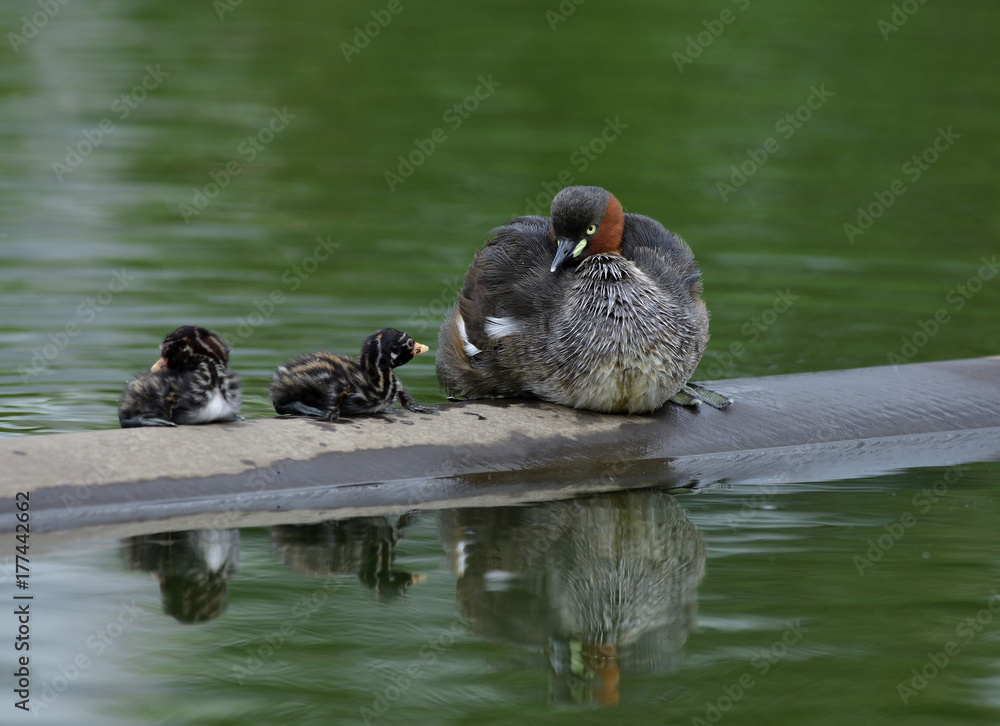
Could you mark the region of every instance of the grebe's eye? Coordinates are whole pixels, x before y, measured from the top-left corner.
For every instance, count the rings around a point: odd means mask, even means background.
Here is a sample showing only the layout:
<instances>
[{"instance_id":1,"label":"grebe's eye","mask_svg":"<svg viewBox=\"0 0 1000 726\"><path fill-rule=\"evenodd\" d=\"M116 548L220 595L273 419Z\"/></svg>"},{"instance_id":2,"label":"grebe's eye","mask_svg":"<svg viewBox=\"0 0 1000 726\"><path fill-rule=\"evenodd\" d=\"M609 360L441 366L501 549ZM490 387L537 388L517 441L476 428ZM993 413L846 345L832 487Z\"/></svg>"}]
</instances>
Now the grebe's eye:
<instances>
[{"instance_id":1,"label":"grebe's eye","mask_svg":"<svg viewBox=\"0 0 1000 726\"><path fill-rule=\"evenodd\" d=\"M591 224L586 230L586 234L589 235L593 235L597 233L598 227L597 225Z\"/></svg>"}]
</instances>

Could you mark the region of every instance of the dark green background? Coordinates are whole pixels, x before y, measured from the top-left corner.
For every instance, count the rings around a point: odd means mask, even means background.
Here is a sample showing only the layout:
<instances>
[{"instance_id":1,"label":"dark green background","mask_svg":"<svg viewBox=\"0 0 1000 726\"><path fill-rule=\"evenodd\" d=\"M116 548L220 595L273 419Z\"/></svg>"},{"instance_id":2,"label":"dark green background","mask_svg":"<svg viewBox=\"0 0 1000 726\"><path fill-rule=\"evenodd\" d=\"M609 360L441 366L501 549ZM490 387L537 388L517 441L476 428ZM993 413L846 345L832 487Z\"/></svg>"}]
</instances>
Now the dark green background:
<instances>
[{"instance_id":1,"label":"dark green background","mask_svg":"<svg viewBox=\"0 0 1000 726\"><path fill-rule=\"evenodd\" d=\"M992 2L907 2L906 23L887 31L897 6L885 3L673 2L419 2L379 3L240 3L230 7L208 2L67 2L50 18L38 3L17 1L0 8L0 427L9 434L114 428L116 399L130 375L154 362L161 337L179 324L200 323L230 336L250 415L269 415L266 381L277 362L319 346L354 353L367 333L391 324L434 346L439 321L484 233L568 181L610 188L629 210L655 217L690 242L704 274L713 335L698 377L713 379L855 367L997 354L1000 283L982 263L998 254L998 10ZM999 578L992 555L998 513L991 465L966 478L871 574L859 578L850 558L908 509L912 491L941 476L936 471L911 471L860 482L791 487L746 528L715 527L754 494L746 490L681 500L705 535L710 557L688 659L676 673L624 683L621 715L593 714L643 723L688 723L746 670L754 647L769 644L797 617L812 625L809 636L723 719L723 723L994 723L997 632L988 630L911 705L902 706L894 685L986 601ZM52 557L38 608L52 612L37 663L50 676L123 597L140 597L151 614L64 699L101 724L113 701L127 722L240 723L357 719L380 658L416 659L421 643L454 619L454 583L443 564L432 523L422 522L407 542L410 564L433 575L401 605L375 607L359 586L251 690L226 679L231 660L310 583L284 581L261 532L249 532L229 613L199 630L185 629L158 615L156 587L121 569L113 549ZM468 637L437 665L413 702L382 717L385 723L587 719L545 706L545 672L515 649ZM402 380L420 400L440 403L431 355L401 369ZM906 188L861 236L844 232L896 182ZM959 135L916 179L907 163L933 145L942 128ZM348 61L343 50L374 13L390 22ZM232 178L187 224L181 208L225 172ZM60 180L52 168L89 137L101 142ZM392 191L385 176L413 151L420 162ZM735 191L719 191L744 161L753 172ZM312 266L318 236L336 250ZM265 131L277 111L288 118L273 138ZM250 157L248 136L270 141Z\"/></svg>"}]
</instances>

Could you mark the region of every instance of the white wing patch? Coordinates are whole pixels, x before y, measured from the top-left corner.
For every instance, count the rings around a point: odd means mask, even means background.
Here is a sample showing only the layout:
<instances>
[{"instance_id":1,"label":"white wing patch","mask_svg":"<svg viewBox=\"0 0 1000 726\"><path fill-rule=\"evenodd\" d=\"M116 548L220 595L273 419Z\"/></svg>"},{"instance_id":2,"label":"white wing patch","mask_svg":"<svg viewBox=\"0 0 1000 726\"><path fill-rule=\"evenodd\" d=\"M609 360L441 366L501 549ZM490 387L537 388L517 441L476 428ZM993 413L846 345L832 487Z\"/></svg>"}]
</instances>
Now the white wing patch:
<instances>
[{"instance_id":1,"label":"white wing patch","mask_svg":"<svg viewBox=\"0 0 1000 726\"><path fill-rule=\"evenodd\" d=\"M486 318L485 331L490 338L501 338L516 332L520 329L520 324L518 320L512 317L495 317L489 316Z\"/></svg>"},{"instance_id":2,"label":"white wing patch","mask_svg":"<svg viewBox=\"0 0 1000 726\"><path fill-rule=\"evenodd\" d=\"M482 351L469 341L468 338L465 322L461 315L457 315L457 325L460 337L461 338L466 355L470 358L482 352Z\"/></svg>"}]
</instances>

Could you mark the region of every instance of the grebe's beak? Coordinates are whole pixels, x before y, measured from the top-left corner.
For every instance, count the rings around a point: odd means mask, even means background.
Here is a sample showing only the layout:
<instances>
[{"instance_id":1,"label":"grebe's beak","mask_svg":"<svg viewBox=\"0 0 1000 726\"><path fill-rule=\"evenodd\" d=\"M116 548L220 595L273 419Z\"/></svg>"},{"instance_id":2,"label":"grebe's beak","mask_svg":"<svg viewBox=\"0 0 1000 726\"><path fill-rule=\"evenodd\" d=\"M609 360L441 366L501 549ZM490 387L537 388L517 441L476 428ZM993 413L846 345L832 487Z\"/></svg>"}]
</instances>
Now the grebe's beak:
<instances>
[{"instance_id":1,"label":"grebe's beak","mask_svg":"<svg viewBox=\"0 0 1000 726\"><path fill-rule=\"evenodd\" d=\"M162 357L149 369L153 372L156 372L168 368L168 364L167 360L163 357Z\"/></svg>"},{"instance_id":2,"label":"grebe's beak","mask_svg":"<svg viewBox=\"0 0 1000 726\"><path fill-rule=\"evenodd\" d=\"M571 257L575 259L580 255L587 244L587 240L564 239L559 239L556 253L555 253L552 264L550 268L550 272L554 272L558 269Z\"/></svg>"},{"instance_id":3,"label":"grebe's beak","mask_svg":"<svg viewBox=\"0 0 1000 726\"><path fill-rule=\"evenodd\" d=\"M429 351L429 346L418 343L415 341L413 354L418 355Z\"/></svg>"}]
</instances>

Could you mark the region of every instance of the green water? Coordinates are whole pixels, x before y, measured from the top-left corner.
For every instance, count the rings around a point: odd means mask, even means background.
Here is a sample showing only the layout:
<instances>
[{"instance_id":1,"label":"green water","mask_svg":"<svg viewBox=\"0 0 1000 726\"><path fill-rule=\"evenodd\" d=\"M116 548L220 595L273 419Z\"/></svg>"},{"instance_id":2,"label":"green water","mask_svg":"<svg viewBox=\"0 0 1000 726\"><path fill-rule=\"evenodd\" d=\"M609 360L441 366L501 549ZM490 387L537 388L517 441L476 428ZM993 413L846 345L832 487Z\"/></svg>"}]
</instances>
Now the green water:
<instances>
[{"instance_id":1,"label":"green water","mask_svg":"<svg viewBox=\"0 0 1000 726\"><path fill-rule=\"evenodd\" d=\"M0 8L0 434L17 435L114 428L117 397L131 375L154 362L161 337L180 324L198 323L228 335L245 390L245 414L270 415L265 386L275 364L317 346L354 353L369 332L394 325L433 347L439 321L487 229L547 202L563 183L597 184L612 190L629 210L653 216L689 241L702 268L713 336L698 376L716 379L998 354L998 154L997 11L991 3L781 3L759 0L711 3L295 3L17 2ZM675 500L705 545L704 578L685 565L684 612L650 641L677 656L622 670L618 711L567 704L588 696L554 673L549 659L552 619L535 570L503 592L523 629L472 617L442 529L456 513L426 514L404 530L394 568L428 575L403 597L382 603L356 576L337 575L325 601L242 686L232 671L326 581L288 570L266 530L242 531L239 570L229 579L226 612L203 624L186 626L162 613L157 584L124 566L117 543L93 543L38 556L36 684L50 682L82 652L90 663L45 713L50 723L180 723L357 722L411 665L418 673L376 720L381 723L585 722L690 723L695 717L727 723L996 723L999 632L991 621L968 641L955 630L989 604L1000 577L993 556L997 518L995 465L974 464L927 513L913 497L947 473L897 462L873 479L715 492ZM960 652L906 704L896 687L954 639ZM470 536L526 541L536 529L500 512L469 525ZM430 355L401 369L403 382L421 402L441 403ZM917 522L863 575L853 559L909 512ZM104 652L86 644L135 598L140 614ZM674 523L677 511L630 502L624 509ZM784 639L795 640L767 670L755 656ZM559 560L545 578L567 577L580 565ZM453 638L440 652L423 647Z\"/></svg>"}]
</instances>

